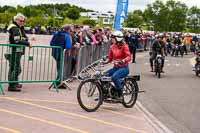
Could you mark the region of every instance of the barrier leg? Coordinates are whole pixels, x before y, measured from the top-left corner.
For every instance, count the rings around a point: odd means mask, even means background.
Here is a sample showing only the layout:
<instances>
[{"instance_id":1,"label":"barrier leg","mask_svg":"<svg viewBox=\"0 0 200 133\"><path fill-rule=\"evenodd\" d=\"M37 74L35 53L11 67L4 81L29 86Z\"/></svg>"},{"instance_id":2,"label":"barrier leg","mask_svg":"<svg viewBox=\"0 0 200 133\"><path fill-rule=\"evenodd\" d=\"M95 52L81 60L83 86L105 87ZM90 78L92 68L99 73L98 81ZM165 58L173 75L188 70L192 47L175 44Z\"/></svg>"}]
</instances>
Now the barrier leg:
<instances>
[{"instance_id":1,"label":"barrier leg","mask_svg":"<svg viewBox=\"0 0 200 133\"><path fill-rule=\"evenodd\" d=\"M0 84L0 89L2 94L5 95L5 91L4 90L1 83Z\"/></svg>"},{"instance_id":2,"label":"barrier leg","mask_svg":"<svg viewBox=\"0 0 200 133\"><path fill-rule=\"evenodd\" d=\"M53 82L53 88L57 90L55 91L58 92L58 87L56 83L57 82Z\"/></svg>"},{"instance_id":3,"label":"barrier leg","mask_svg":"<svg viewBox=\"0 0 200 133\"><path fill-rule=\"evenodd\" d=\"M52 87L57 90L56 91L56 92L60 92L58 91L58 87L56 83L57 82L53 82L48 89L50 90Z\"/></svg>"},{"instance_id":4,"label":"barrier leg","mask_svg":"<svg viewBox=\"0 0 200 133\"><path fill-rule=\"evenodd\" d=\"M68 80L67 82L67 80L63 81L62 81L65 85L67 89L72 90L72 88L67 85Z\"/></svg>"}]
</instances>

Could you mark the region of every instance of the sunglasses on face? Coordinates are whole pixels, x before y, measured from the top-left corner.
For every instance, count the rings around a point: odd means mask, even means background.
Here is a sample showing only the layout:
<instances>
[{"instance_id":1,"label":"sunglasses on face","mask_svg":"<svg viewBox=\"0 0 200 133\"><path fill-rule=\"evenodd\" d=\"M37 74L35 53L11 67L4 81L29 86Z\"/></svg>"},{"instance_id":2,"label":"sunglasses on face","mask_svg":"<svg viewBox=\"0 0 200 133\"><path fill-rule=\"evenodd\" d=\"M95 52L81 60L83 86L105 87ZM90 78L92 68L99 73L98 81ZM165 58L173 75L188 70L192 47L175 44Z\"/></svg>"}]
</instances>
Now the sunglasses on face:
<instances>
[{"instance_id":1,"label":"sunglasses on face","mask_svg":"<svg viewBox=\"0 0 200 133\"><path fill-rule=\"evenodd\" d=\"M21 21L21 23L26 21L22 20L19 20L20 23Z\"/></svg>"}]
</instances>

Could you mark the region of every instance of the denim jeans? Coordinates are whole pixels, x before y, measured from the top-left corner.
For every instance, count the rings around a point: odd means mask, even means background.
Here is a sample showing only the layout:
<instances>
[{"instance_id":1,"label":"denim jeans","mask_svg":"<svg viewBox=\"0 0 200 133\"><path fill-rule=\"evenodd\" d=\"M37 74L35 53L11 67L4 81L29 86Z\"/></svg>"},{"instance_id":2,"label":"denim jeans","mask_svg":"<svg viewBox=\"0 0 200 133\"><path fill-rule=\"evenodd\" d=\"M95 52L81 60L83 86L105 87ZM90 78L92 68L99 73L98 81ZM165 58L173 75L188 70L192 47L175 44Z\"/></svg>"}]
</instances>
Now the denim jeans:
<instances>
[{"instance_id":1,"label":"denim jeans","mask_svg":"<svg viewBox=\"0 0 200 133\"><path fill-rule=\"evenodd\" d=\"M106 72L108 75L109 76L111 76L114 83L117 91L120 92L121 92L122 88L121 85L121 81L119 80L125 77L129 74L129 70L128 66L124 66L126 67L114 67L109 70Z\"/></svg>"}]
</instances>

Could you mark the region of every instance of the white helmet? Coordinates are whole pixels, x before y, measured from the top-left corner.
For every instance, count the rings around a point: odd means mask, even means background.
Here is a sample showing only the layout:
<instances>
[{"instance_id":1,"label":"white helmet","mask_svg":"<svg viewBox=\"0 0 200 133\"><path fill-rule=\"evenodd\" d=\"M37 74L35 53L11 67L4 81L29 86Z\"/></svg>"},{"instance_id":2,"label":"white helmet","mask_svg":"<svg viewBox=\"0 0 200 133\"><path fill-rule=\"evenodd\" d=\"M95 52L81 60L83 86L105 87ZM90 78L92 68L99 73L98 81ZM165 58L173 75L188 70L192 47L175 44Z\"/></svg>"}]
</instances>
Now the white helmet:
<instances>
[{"instance_id":1,"label":"white helmet","mask_svg":"<svg viewBox=\"0 0 200 133\"><path fill-rule=\"evenodd\" d=\"M124 36L122 32L120 31L114 31L112 35L114 37L115 37L117 42L121 42L122 41Z\"/></svg>"}]
</instances>

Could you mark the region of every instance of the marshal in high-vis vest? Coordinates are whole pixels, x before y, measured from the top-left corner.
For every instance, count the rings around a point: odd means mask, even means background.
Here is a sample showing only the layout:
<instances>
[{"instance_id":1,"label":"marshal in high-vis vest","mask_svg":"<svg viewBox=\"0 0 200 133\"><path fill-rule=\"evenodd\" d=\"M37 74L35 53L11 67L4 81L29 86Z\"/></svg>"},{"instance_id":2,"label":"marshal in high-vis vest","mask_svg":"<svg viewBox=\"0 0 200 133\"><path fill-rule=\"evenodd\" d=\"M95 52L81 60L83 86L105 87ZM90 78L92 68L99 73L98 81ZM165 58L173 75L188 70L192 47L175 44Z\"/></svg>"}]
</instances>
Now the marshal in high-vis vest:
<instances>
[{"instance_id":1,"label":"marshal in high-vis vest","mask_svg":"<svg viewBox=\"0 0 200 133\"><path fill-rule=\"evenodd\" d=\"M21 68L20 61L23 54L24 56L25 50L25 48L23 47L18 46L20 45L32 47L28 41L28 38L25 33L24 29L24 25L26 18L23 14L19 13L15 16L14 15L13 23L9 25L7 31L8 29L9 37L9 43L12 44L16 44L16 46L14 47L10 47L5 55L6 59L8 60L9 64L8 80L11 81L18 81L18 76L19 76L21 72ZM22 85L17 83L9 83L8 91L21 91Z\"/></svg>"}]
</instances>

